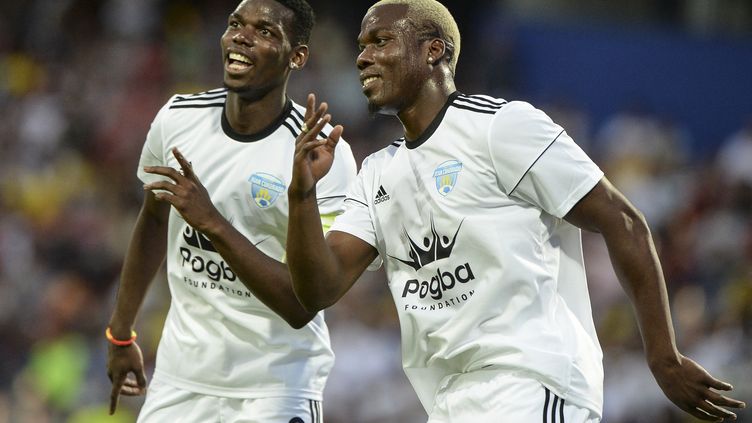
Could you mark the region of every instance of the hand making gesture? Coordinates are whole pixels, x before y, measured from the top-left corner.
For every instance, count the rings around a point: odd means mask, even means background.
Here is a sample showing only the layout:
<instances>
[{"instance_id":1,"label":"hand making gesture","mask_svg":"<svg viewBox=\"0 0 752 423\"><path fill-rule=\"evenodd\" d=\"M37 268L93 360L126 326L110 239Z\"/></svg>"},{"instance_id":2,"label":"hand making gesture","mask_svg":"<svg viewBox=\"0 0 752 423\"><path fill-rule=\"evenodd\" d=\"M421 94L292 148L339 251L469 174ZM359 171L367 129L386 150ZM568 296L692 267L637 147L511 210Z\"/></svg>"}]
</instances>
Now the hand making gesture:
<instances>
[{"instance_id":1,"label":"hand making gesture","mask_svg":"<svg viewBox=\"0 0 752 423\"><path fill-rule=\"evenodd\" d=\"M144 370L144 366L142 352L137 344L134 342L127 346L123 346L109 345L107 362L108 376L112 383L109 413L113 415L117 407L120 395L129 396L145 395L147 382ZM131 373L135 374L135 379L127 376Z\"/></svg>"},{"instance_id":2,"label":"hand making gesture","mask_svg":"<svg viewBox=\"0 0 752 423\"><path fill-rule=\"evenodd\" d=\"M328 106L324 101L317 108L315 94L308 94L307 105L303 124L301 128L301 134L297 136L292 178L289 189L289 194L303 197L307 197L315 192L316 183L330 170L334 159L335 149L344 129L340 124L335 126L327 138L319 138L325 125L331 121L331 115L326 113Z\"/></svg>"},{"instance_id":3,"label":"hand making gesture","mask_svg":"<svg viewBox=\"0 0 752 423\"><path fill-rule=\"evenodd\" d=\"M177 148L173 148L172 153L180 165L181 171L172 168L163 166L145 167L144 170L149 173L165 176L173 181L161 181L148 184L144 186L144 190L151 190L154 194L156 199L169 202L181 215L190 226L203 233L211 233L210 228L223 218L212 202L207 191L195 173L190 163Z\"/></svg>"}]
</instances>

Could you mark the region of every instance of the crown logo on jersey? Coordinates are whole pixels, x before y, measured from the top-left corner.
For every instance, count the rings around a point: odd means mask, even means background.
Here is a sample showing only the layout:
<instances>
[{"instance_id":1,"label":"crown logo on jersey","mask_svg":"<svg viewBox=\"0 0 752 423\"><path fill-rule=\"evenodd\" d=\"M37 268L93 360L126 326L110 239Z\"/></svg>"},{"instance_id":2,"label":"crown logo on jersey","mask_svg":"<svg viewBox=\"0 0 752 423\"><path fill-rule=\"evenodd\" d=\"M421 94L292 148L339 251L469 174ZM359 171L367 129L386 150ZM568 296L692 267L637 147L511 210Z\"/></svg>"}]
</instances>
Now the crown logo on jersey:
<instances>
[{"instance_id":1,"label":"crown logo on jersey","mask_svg":"<svg viewBox=\"0 0 752 423\"><path fill-rule=\"evenodd\" d=\"M446 236L441 236L435 228L433 217L431 215L431 238L424 236L423 243L423 247L417 244L403 228L403 232L408 239L409 247L409 260L404 260L396 257L390 256L415 269L416 271L430 263L449 257L454 247L462 222L461 222L451 240Z\"/></svg>"},{"instance_id":2,"label":"crown logo on jersey","mask_svg":"<svg viewBox=\"0 0 752 423\"><path fill-rule=\"evenodd\" d=\"M456 160L449 160L439 165L432 174L434 178L437 191L443 196L447 196L454 188L457 182L459 174L463 167L462 163Z\"/></svg>"},{"instance_id":3,"label":"crown logo on jersey","mask_svg":"<svg viewBox=\"0 0 752 423\"><path fill-rule=\"evenodd\" d=\"M280 195L286 191L286 186L280 179L272 175L264 173L256 173L251 175L248 181L251 183L251 195L257 206L263 209L267 208L274 204L274 203Z\"/></svg>"},{"instance_id":4,"label":"crown logo on jersey","mask_svg":"<svg viewBox=\"0 0 752 423\"><path fill-rule=\"evenodd\" d=\"M183 231L183 238L185 242L189 245L206 251L217 252L211 241L204 235L190 226L187 225Z\"/></svg>"}]
</instances>

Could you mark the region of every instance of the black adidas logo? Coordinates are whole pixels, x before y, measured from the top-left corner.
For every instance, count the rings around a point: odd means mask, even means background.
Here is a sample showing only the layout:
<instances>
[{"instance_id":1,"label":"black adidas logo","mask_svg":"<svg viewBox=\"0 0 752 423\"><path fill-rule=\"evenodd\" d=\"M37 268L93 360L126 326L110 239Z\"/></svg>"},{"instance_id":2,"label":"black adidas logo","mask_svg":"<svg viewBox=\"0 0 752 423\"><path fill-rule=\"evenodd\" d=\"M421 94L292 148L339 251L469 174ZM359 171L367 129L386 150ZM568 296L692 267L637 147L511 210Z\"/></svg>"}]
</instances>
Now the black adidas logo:
<instances>
[{"instance_id":1,"label":"black adidas logo","mask_svg":"<svg viewBox=\"0 0 752 423\"><path fill-rule=\"evenodd\" d=\"M390 197L386 192L383 186L380 186L380 187L375 197L374 202L375 205L389 200L391 198Z\"/></svg>"}]
</instances>

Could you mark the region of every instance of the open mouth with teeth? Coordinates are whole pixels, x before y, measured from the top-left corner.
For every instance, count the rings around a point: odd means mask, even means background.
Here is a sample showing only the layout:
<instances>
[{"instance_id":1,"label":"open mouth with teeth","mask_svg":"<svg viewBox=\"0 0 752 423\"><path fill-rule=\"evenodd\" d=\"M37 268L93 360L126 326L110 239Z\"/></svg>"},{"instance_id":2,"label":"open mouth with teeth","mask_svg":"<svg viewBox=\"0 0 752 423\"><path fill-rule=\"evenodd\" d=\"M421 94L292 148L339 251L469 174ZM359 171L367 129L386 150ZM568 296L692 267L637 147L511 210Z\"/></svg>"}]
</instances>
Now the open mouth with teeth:
<instances>
[{"instance_id":1,"label":"open mouth with teeth","mask_svg":"<svg viewBox=\"0 0 752 423\"><path fill-rule=\"evenodd\" d=\"M380 78L376 76L370 76L366 78L365 78L361 81L363 90L364 89L367 88L370 84L378 80Z\"/></svg>"},{"instance_id":2,"label":"open mouth with teeth","mask_svg":"<svg viewBox=\"0 0 752 423\"><path fill-rule=\"evenodd\" d=\"M252 64L251 60L246 56L235 52L231 52L228 56L227 69L235 71L243 71L248 69Z\"/></svg>"}]
</instances>

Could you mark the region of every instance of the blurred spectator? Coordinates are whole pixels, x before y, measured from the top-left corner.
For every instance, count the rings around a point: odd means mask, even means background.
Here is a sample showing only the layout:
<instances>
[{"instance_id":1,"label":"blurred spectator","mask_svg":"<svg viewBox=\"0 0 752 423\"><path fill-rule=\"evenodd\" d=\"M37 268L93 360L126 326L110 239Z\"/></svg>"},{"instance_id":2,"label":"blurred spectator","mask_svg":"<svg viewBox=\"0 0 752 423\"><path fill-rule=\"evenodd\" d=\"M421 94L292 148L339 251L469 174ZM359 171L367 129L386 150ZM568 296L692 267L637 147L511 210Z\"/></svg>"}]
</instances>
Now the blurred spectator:
<instances>
[{"instance_id":1,"label":"blurred spectator","mask_svg":"<svg viewBox=\"0 0 752 423\"><path fill-rule=\"evenodd\" d=\"M750 117L743 128L729 137L720 148L717 159L717 167L722 170L725 181L730 185L734 185L738 183L743 183L752 188L752 117Z\"/></svg>"}]
</instances>

